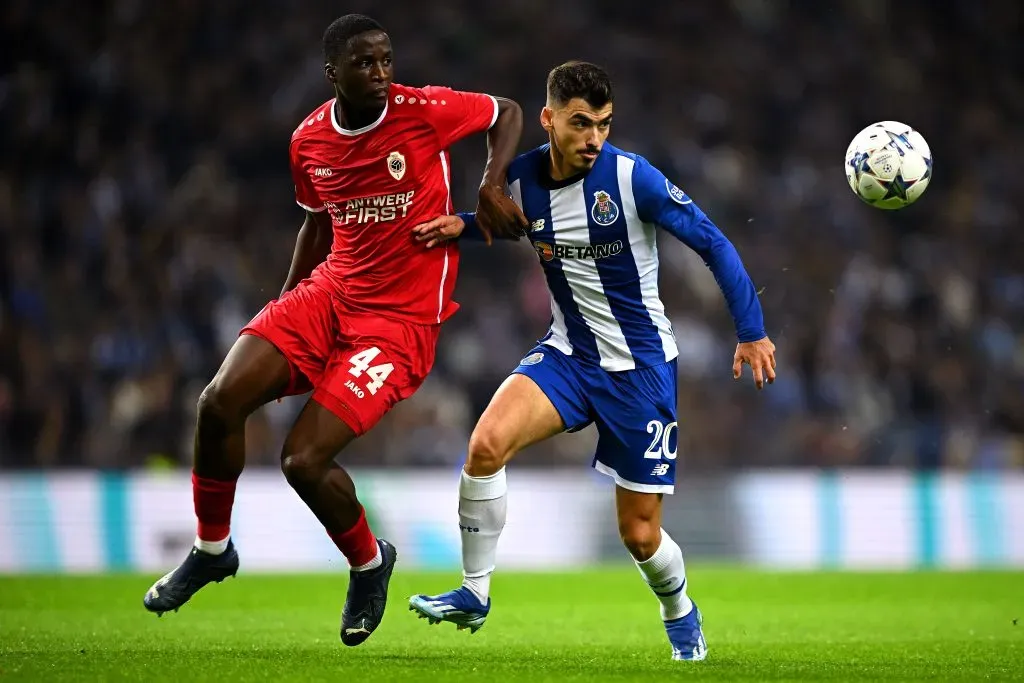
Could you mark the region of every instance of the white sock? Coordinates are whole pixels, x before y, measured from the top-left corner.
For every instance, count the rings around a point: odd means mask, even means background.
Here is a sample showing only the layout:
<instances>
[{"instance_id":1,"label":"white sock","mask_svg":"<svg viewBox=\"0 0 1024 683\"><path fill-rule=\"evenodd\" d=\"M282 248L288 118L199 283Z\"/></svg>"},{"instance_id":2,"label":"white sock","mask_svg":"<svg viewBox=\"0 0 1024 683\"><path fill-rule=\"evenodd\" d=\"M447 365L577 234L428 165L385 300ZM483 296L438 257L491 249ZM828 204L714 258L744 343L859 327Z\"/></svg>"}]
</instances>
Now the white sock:
<instances>
[{"instance_id":1,"label":"white sock","mask_svg":"<svg viewBox=\"0 0 1024 683\"><path fill-rule=\"evenodd\" d=\"M681 549L667 533L664 529L661 529L661 543L653 556L643 562L634 561L646 581L660 602L661 618L666 621L680 618L688 614L693 606L686 592L685 566Z\"/></svg>"},{"instance_id":2,"label":"white sock","mask_svg":"<svg viewBox=\"0 0 1024 683\"><path fill-rule=\"evenodd\" d=\"M506 521L507 509L507 488L505 468L492 475L483 477L473 477L462 471L459 488L459 519L462 543L463 572L464 576L463 585L473 592L484 605L488 599L491 575L495 568L495 561L498 539Z\"/></svg>"},{"instance_id":3,"label":"white sock","mask_svg":"<svg viewBox=\"0 0 1024 683\"><path fill-rule=\"evenodd\" d=\"M204 552L213 555L219 555L225 552L229 543L230 535L219 541L204 541L197 536L194 543L195 547Z\"/></svg>"},{"instance_id":4,"label":"white sock","mask_svg":"<svg viewBox=\"0 0 1024 683\"><path fill-rule=\"evenodd\" d=\"M382 556L379 544L377 544L376 553L373 559L362 565L349 567L353 571L364 571L373 569L380 566L382 563Z\"/></svg>"}]
</instances>

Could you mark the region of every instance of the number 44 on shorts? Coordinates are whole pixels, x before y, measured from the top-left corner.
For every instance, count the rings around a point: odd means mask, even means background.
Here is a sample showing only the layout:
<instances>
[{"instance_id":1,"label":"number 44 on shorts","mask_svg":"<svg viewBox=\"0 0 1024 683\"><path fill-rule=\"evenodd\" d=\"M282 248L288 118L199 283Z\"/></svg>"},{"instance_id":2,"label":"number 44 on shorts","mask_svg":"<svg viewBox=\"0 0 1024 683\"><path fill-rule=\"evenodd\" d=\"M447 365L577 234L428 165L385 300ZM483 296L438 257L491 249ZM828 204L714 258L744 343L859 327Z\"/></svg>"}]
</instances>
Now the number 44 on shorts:
<instances>
[{"instance_id":1,"label":"number 44 on shorts","mask_svg":"<svg viewBox=\"0 0 1024 683\"><path fill-rule=\"evenodd\" d=\"M381 352L378 347L370 347L352 356L349 360L351 367L349 373L357 378L365 374L369 379L366 385L366 389L372 395L376 394L394 369L393 363L386 363L371 365Z\"/></svg>"}]
</instances>

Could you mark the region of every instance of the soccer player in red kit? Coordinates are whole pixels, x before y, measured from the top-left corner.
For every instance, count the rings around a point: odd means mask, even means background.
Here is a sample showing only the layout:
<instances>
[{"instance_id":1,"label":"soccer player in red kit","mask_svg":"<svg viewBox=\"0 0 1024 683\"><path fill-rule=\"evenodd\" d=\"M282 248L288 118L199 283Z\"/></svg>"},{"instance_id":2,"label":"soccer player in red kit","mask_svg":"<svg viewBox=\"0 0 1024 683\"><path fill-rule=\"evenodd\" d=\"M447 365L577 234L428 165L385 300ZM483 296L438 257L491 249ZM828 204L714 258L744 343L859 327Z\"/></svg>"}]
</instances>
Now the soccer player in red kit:
<instances>
[{"instance_id":1,"label":"soccer player in red kit","mask_svg":"<svg viewBox=\"0 0 1024 683\"><path fill-rule=\"evenodd\" d=\"M370 428L397 402L413 395L432 367L440 324L458 309L451 299L460 257L455 242L430 250L410 237L412 226L451 211L449 145L471 134L488 131L488 161L479 195L478 216L486 229L500 236L521 234L527 220L504 193L506 168L514 157L522 126L521 108L510 100L438 87L413 88L393 83L391 39L376 21L361 15L347 15L331 23L324 35L325 74L336 96L307 115L292 136L290 155L297 202L306 212L283 291L246 326L198 403L192 488L198 525L196 545L182 564L155 583L144 597L145 608L159 614L182 606L205 584L235 575L240 562L230 536L230 518L236 483L244 464L244 427L247 416L264 404L282 396L313 392L284 442L281 467L289 483L322 524L351 567L340 635L345 645L360 645L381 622L397 553L393 545L371 533L350 476L333 460L339 451Z\"/></svg>"}]
</instances>

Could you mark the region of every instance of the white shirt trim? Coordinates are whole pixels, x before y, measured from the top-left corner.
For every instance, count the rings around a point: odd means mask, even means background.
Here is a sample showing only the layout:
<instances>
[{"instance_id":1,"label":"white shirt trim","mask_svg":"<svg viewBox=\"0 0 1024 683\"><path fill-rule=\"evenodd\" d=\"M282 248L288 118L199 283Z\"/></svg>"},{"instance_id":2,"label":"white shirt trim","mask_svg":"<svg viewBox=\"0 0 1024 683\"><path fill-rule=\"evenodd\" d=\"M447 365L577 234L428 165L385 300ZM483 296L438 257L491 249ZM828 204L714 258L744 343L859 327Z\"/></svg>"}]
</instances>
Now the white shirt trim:
<instances>
[{"instance_id":1,"label":"white shirt trim","mask_svg":"<svg viewBox=\"0 0 1024 683\"><path fill-rule=\"evenodd\" d=\"M449 260L448 241L444 243L445 252L443 269L439 286L438 299L439 304L437 318L437 322L440 323L444 307L444 290L449 268ZM439 154L440 158L443 176L447 193L445 205L445 211L446 215L450 211L451 199L451 194L448 165L443 149Z\"/></svg>"},{"instance_id":2,"label":"white shirt trim","mask_svg":"<svg viewBox=\"0 0 1024 683\"><path fill-rule=\"evenodd\" d=\"M386 101L384 109L375 121L361 128L352 130L344 128L338 122L336 116L336 107L337 101L336 99L330 104L331 121L334 128L339 134L350 137L362 134L374 129L382 123L388 112L388 105Z\"/></svg>"},{"instance_id":3,"label":"white shirt trim","mask_svg":"<svg viewBox=\"0 0 1024 683\"><path fill-rule=\"evenodd\" d=\"M326 205L322 206L319 208L313 208L306 205L298 201L296 202L300 207L309 212L316 213L322 212L326 210Z\"/></svg>"},{"instance_id":4,"label":"white shirt trim","mask_svg":"<svg viewBox=\"0 0 1024 683\"><path fill-rule=\"evenodd\" d=\"M488 96L492 101L494 105L494 112L490 123L487 129L490 130L495 124L499 115L499 105L496 98L494 96L488 95Z\"/></svg>"}]
</instances>

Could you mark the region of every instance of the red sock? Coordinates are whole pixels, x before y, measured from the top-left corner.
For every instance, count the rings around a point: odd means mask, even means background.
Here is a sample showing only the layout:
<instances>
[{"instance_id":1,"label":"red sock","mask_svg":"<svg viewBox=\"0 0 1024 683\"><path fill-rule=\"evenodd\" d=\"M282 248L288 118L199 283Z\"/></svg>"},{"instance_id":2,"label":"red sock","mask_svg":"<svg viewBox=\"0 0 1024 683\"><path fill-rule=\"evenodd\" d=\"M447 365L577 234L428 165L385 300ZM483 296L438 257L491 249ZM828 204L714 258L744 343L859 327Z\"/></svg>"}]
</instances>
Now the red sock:
<instances>
[{"instance_id":1,"label":"red sock","mask_svg":"<svg viewBox=\"0 0 1024 683\"><path fill-rule=\"evenodd\" d=\"M365 511L361 508L359 517L353 527L339 534L328 533L334 543L347 559L351 567L357 567L368 563L374 559L379 549L376 538L370 529L366 520Z\"/></svg>"},{"instance_id":2,"label":"red sock","mask_svg":"<svg viewBox=\"0 0 1024 683\"><path fill-rule=\"evenodd\" d=\"M197 534L200 540L214 542L223 540L230 535L230 520L236 486L236 481L224 481L200 477L193 472L192 477L193 496L195 513L198 520L198 529Z\"/></svg>"}]
</instances>

